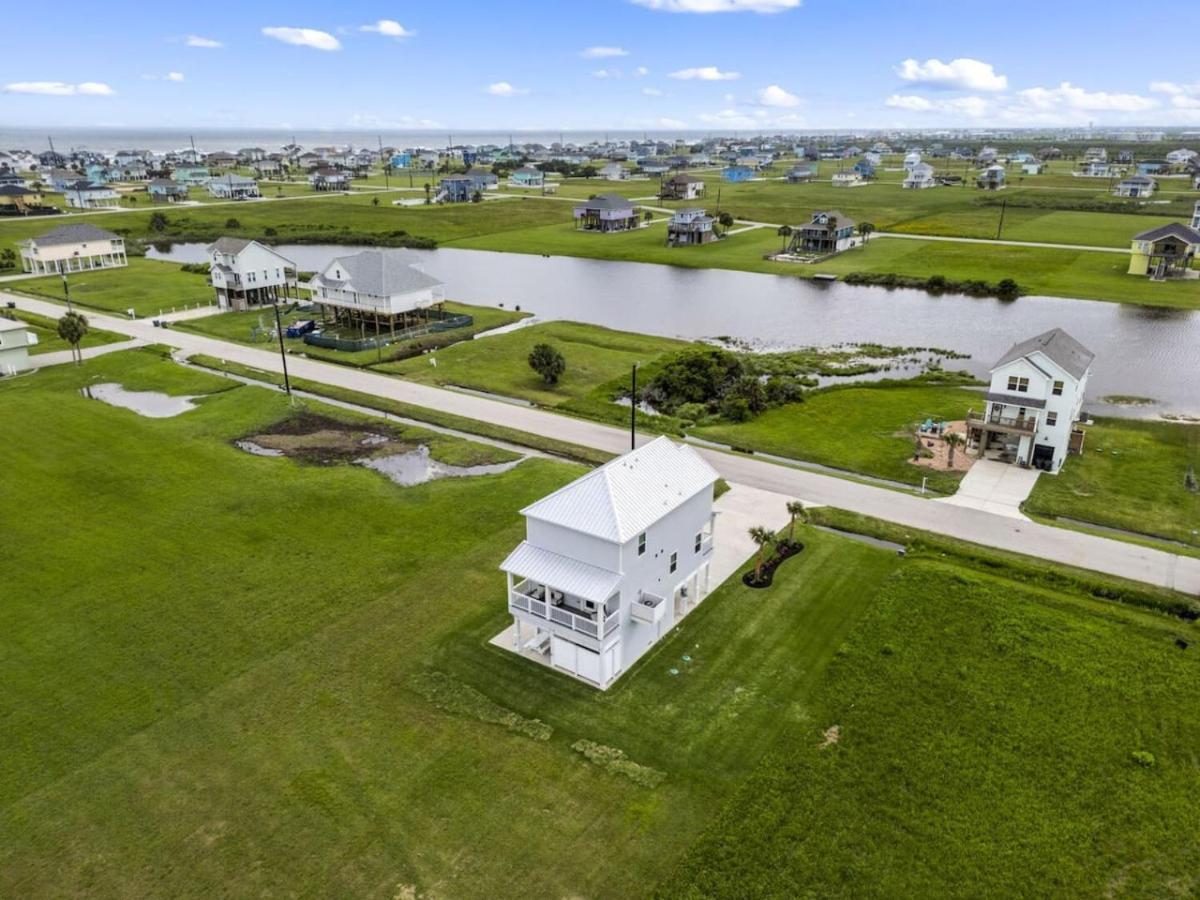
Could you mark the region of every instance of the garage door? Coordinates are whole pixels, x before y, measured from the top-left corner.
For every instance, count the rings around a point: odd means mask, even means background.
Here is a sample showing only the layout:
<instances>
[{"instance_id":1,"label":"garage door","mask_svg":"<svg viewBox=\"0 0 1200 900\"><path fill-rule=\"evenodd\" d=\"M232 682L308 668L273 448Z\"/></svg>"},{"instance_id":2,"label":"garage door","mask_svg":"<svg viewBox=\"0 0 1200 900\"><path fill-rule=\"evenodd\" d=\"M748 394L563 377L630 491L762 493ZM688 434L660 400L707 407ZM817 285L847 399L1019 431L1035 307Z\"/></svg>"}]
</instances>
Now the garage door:
<instances>
[{"instance_id":1,"label":"garage door","mask_svg":"<svg viewBox=\"0 0 1200 900\"><path fill-rule=\"evenodd\" d=\"M552 664L596 684L600 684L600 658L598 654L554 635L552 642Z\"/></svg>"}]
</instances>

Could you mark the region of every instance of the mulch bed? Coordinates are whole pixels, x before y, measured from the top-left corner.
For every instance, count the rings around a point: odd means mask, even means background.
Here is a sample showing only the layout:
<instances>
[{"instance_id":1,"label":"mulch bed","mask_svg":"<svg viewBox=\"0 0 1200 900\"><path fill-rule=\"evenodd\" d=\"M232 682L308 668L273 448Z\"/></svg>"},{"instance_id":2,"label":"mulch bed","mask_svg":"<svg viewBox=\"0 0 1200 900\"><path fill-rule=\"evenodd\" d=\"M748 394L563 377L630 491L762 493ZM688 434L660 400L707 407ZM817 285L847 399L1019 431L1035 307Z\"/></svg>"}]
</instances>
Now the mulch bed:
<instances>
[{"instance_id":1,"label":"mulch bed","mask_svg":"<svg viewBox=\"0 0 1200 900\"><path fill-rule=\"evenodd\" d=\"M742 577L743 582L746 586L757 589L771 587L775 570L788 559L799 554L804 548L804 543L798 542L785 542L779 543L776 547L777 552L762 565L760 579L756 581L754 567L750 568Z\"/></svg>"}]
</instances>

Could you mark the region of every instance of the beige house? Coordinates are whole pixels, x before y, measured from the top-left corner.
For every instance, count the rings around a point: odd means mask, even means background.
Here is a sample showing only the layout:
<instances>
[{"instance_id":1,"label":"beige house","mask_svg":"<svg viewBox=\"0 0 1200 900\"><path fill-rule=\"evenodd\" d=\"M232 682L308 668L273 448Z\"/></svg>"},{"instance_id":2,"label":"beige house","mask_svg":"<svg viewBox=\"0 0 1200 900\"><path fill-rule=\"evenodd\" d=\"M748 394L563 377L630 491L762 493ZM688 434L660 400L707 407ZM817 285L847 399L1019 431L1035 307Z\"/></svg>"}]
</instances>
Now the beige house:
<instances>
[{"instance_id":1,"label":"beige house","mask_svg":"<svg viewBox=\"0 0 1200 900\"><path fill-rule=\"evenodd\" d=\"M62 226L38 237L18 242L23 270L28 273L51 274L126 266L127 260L123 238L113 233L85 223Z\"/></svg>"}]
</instances>

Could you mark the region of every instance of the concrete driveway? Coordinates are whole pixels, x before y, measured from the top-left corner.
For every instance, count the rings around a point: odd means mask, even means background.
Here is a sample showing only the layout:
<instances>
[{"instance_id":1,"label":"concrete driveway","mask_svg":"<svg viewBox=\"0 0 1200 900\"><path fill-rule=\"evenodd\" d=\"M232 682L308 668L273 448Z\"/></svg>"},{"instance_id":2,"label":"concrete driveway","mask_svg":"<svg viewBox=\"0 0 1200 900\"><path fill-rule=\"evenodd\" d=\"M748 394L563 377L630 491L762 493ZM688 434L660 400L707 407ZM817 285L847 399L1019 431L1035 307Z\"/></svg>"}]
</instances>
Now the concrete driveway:
<instances>
[{"instance_id":1,"label":"concrete driveway","mask_svg":"<svg viewBox=\"0 0 1200 900\"><path fill-rule=\"evenodd\" d=\"M1031 492L1040 473L1038 469L1027 469L1014 465L984 459L976 461L964 477L955 495L936 501L953 505L976 509L1011 518L1029 520L1020 512L1020 506Z\"/></svg>"},{"instance_id":2,"label":"concrete driveway","mask_svg":"<svg viewBox=\"0 0 1200 900\"><path fill-rule=\"evenodd\" d=\"M714 508L717 514L714 525L714 538L713 557L710 563L711 591L721 584L757 552L757 545L749 538L749 530L759 525L778 532L790 521L785 505L794 497L742 484L730 483L730 489L715 501Z\"/></svg>"}]
</instances>

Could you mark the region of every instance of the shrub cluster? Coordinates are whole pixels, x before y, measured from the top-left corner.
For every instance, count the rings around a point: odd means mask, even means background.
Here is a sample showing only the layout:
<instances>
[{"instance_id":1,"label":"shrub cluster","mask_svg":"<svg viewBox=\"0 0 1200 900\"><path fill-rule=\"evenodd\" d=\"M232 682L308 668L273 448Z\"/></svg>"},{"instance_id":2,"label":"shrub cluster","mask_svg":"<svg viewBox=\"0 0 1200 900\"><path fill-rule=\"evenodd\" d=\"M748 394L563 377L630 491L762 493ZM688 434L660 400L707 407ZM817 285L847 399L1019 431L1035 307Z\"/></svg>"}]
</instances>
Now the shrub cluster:
<instances>
[{"instance_id":1,"label":"shrub cluster","mask_svg":"<svg viewBox=\"0 0 1200 900\"><path fill-rule=\"evenodd\" d=\"M903 288L922 289L936 294L945 293L962 293L970 296L985 297L989 296L1007 300L1015 299L1022 294L1020 286L1012 279L1004 279L995 284L981 280L950 280L939 274L926 277L908 276L891 273L852 272L843 277L843 281L848 284L878 286L890 288Z\"/></svg>"}]
</instances>

